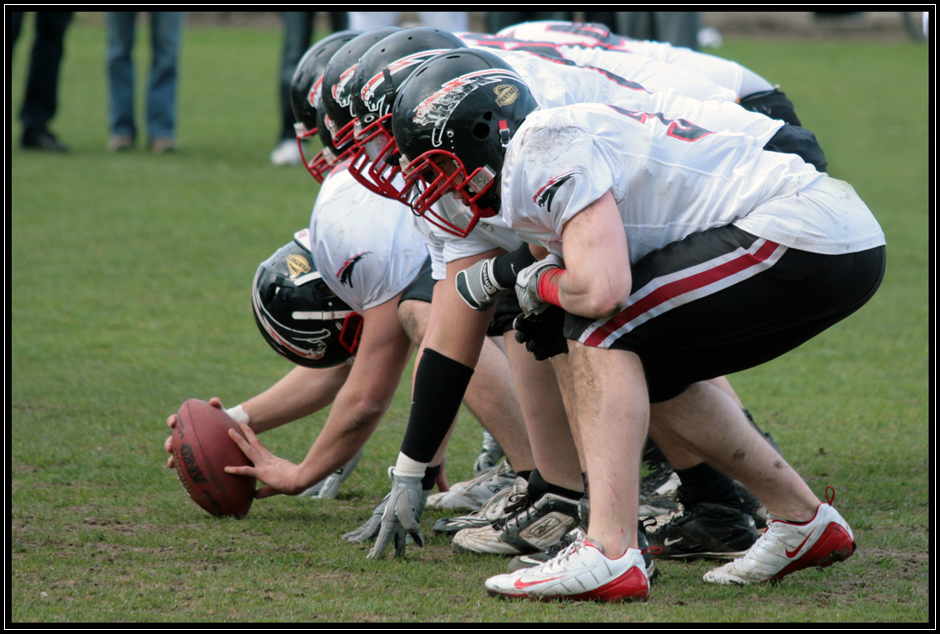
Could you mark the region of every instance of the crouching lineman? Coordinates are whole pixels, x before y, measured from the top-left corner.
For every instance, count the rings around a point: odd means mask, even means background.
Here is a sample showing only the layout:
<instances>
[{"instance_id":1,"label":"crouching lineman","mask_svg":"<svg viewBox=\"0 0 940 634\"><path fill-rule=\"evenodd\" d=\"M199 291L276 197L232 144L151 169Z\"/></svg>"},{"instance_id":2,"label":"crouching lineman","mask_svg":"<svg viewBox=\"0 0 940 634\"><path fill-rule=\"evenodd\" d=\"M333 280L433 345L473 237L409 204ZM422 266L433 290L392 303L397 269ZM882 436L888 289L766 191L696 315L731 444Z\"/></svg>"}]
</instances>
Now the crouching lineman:
<instances>
[{"instance_id":1,"label":"crouching lineman","mask_svg":"<svg viewBox=\"0 0 940 634\"><path fill-rule=\"evenodd\" d=\"M523 242L509 229L483 225L474 229L457 225L455 219L470 211L448 196L440 200L441 213L429 213L423 229L437 267L435 275L448 280L440 289L442 296L441 330L429 329L429 346L437 355L419 365L412 410L406 438L421 438L422 445L403 443L400 460L405 468L419 473L444 437L450 422L445 412L458 406L466 386L467 372L445 379L447 367L471 367L475 364L486 320L485 314L475 316L461 299L454 284L465 270L493 256L488 252L501 247L511 250ZM363 145L349 169L358 180L374 191L404 201L409 198L396 172L387 161L397 150L385 126L391 111L391 98L420 62L433 56L437 50L465 48L454 37L429 29L411 29L389 35L363 54L351 81L352 105L357 116L356 139ZM686 511L667 526L670 536L681 531L691 537L669 549L668 556L738 557L759 537L753 519L745 512L733 480L691 455L681 462L682 499ZM623 106L648 103L655 98L642 86L596 68L576 68L524 53L500 51L497 55L522 76L538 82L534 97L543 108L611 99ZM515 517L455 534L454 549L483 553L528 554L539 539L532 539L541 524L553 520L552 511L539 503L538 491L530 491L529 500L535 507L518 506ZM539 446L560 447L563 434L547 435L544 444L530 427L529 434L539 470L548 464L538 459ZM745 122L769 140L775 130L769 129L764 116L750 115ZM681 76L662 72L659 81L681 83ZM732 395L733 391L725 378L714 379ZM339 122L350 120L351 114L335 111ZM491 516L481 510L482 517L470 519L470 525ZM479 66L476 70L486 74L489 69ZM673 447L671 459L679 456Z\"/></svg>"},{"instance_id":2,"label":"crouching lineman","mask_svg":"<svg viewBox=\"0 0 940 634\"><path fill-rule=\"evenodd\" d=\"M445 195L459 195L473 212L469 222L508 228L550 255L519 272L515 290L526 315L535 318L553 305L565 309L563 332L570 352L556 357L573 381L564 396L583 448L592 493L588 535L540 566L490 578L486 589L496 596L553 599L646 600L649 586L636 536L638 479L643 444L647 431L668 456L672 447L694 454L742 482L766 505L774 520L744 556L704 575L712 583L751 583L776 579L808 566L825 566L850 556L856 547L850 526L830 504L823 502L749 423L732 399L706 380L760 365L798 346L861 307L876 291L884 273L884 236L876 220L851 187L816 170L797 155L780 151L792 126L715 102L692 102L663 92L643 110L603 104L583 104L539 111L526 83L499 59L478 51L457 51L428 60L400 90L393 106L392 125L408 183L421 189L412 206L421 215Z\"/></svg>"},{"instance_id":3,"label":"crouching lineman","mask_svg":"<svg viewBox=\"0 0 940 634\"><path fill-rule=\"evenodd\" d=\"M296 266L312 269L299 278L312 284L292 299L301 303L315 296L330 296L333 302L363 316L356 337L357 363L326 368L322 358L307 358L311 344L289 339L290 329L276 328L270 314L272 294L257 292L254 303L259 323L283 355L290 348L289 360L318 367L297 367L268 391L228 411L248 428L258 478L268 484L257 492L257 498L282 493L299 494L354 459L387 410L413 346L420 344L427 326L433 285L423 240L415 233L407 208L367 192L353 183L343 166L336 170L336 178L327 178L336 164L334 147L326 146L325 158L319 155L304 165L317 180L326 181L318 197L311 223L321 237L322 254L312 258L306 230L260 267L256 282L274 276L267 289L278 291L280 281L299 290L287 265L288 256L294 258ZM490 340L477 371L492 372L491 379L474 382L482 391L468 397L467 405L508 449L509 462L521 472L531 470L533 462L505 356ZM291 98L300 140L317 133L319 85L330 58L359 34L342 32L319 41L303 57L292 81ZM254 435L333 404L324 429L301 465L294 465L267 452ZM349 537L352 542L372 539L379 528L374 520ZM437 478L431 470L421 482L425 497ZM329 266L316 272L314 258ZM305 326L317 331L315 315ZM296 307L316 313L314 305ZM279 306L293 316L290 307ZM175 415L167 423L175 425Z\"/></svg>"},{"instance_id":4,"label":"crouching lineman","mask_svg":"<svg viewBox=\"0 0 940 634\"><path fill-rule=\"evenodd\" d=\"M364 294L345 294L353 303L342 300L326 283L326 276L316 269L309 248L309 230L303 230L259 266L252 287L252 303L258 328L271 347L297 366L266 391L225 412L256 435L332 406L323 429L300 466L272 456L259 443L252 452L263 464L255 463L260 479L267 484L255 494L261 499L280 492L320 498L335 498L341 484L357 466L363 448L389 406L412 348L420 345L427 324L433 283L427 263L417 271L399 267L401 277L395 279L384 267L352 278L353 268L348 266L338 274L349 282L355 279ZM479 381L465 403L477 417L494 427L494 435L510 447L509 456L522 470L532 466L521 411L515 398L506 356L490 341L477 371L497 382L496 392L488 381ZM424 491L430 491L440 472L439 462L423 481ZM372 244L376 261L387 255ZM171 429L178 422L175 413L167 421ZM411 244L423 252L421 238ZM215 397L209 403L221 408L221 401ZM379 529L374 521L370 537ZM174 468L172 456L167 467ZM357 302L355 297L370 297Z\"/></svg>"},{"instance_id":5,"label":"crouching lineman","mask_svg":"<svg viewBox=\"0 0 940 634\"><path fill-rule=\"evenodd\" d=\"M578 500L584 491L581 470L571 439L568 423L550 364L538 364L515 339L512 332L513 318L521 312L515 297L506 297L484 317L470 313L481 337L503 333L517 395L526 421L538 419L541 423L538 429L557 428L568 436L569 442L550 445L543 457L544 466L537 472L532 470L528 478L516 479L515 488L541 492L533 498L540 500L553 526L538 536L546 545L556 540L577 521ZM320 127L319 133L324 145L336 148L332 155L343 156L355 148L352 132L355 124L351 103L359 92L355 79L361 69L360 58L375 47L384 47L389 39L407 40L430 29L411 29L389 34L373 45L373 33L361 36L339 51L330 62L324 75L324 87L320 92L320 100L329 125ZM422 464L420 469L404 472L396 468L393 476L391 500L387 509L400 504L410 506L407 521L398 523L393 527L383 518L382 528L370 557L380 556L395 536L407 529L419 544L423 542L418 525L420 517L419 484L426 475ZM435 415L453 418L460 404L445 398L445 393L418 392L423 384L420 369L439 360L436 349L432 348L425 354L419 352L414 401L426 405ZM410 423L403 442L420 454L428 450L432 456L440 451L440 440L421 431L415 432ZM447 336L448 328L439 328L439 316L447 310L440 289L448 284L435 284L427 337ZM436 380L448 384L463 384L474 366L456 368L445 363L434 371ZM393 198L385 202L411 216L408 208ZM443 266L442 260L432 253L436 279ZM396 554L404 553L404 544L397 540ZM499 317L508 311L515 311L507 321ZM519 239L507 230L508 237L516 243ZM461 41L449 36L455 46ZM489 244L487 251L495 250L495 244ZM361 196L370 194L362 188ZM459 327L454 334L464 331Z\"/></svg>"}]
</instances>

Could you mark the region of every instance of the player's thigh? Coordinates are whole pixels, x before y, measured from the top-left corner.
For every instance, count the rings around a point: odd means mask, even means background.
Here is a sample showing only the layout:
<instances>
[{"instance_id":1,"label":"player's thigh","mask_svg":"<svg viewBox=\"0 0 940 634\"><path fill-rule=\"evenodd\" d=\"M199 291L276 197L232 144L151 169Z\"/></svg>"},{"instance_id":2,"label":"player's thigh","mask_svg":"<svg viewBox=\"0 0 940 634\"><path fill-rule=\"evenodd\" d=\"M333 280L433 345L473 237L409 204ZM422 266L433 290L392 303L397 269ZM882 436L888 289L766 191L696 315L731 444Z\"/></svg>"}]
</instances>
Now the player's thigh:
<instances>
[{"instance_id":1,"label":"player's thigh","mask_svg":"<svg viewBox=\"0 0 940 634\"><path fill-rule=\"evenodd\" d=\"M420 345L426 331L430 316L434 284L431 272L431 261L428 257L415 280L403 291L399 301L398 312L401 324L411 340L416 345Z\"/></svg>"}]
</instances>

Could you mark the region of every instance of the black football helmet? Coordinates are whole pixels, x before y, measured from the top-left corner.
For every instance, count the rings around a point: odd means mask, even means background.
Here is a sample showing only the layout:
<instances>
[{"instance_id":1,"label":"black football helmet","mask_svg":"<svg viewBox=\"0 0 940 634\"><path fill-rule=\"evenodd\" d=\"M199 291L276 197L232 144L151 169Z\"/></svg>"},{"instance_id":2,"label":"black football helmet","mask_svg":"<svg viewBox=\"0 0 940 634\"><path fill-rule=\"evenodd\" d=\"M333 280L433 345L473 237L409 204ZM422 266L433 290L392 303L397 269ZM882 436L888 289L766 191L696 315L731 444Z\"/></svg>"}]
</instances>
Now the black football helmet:
<instances>
[{"instance_id":1,"label":"black football helmet","mask_svg":"<svg viewBox=\"0 0 940 634\"><path fill-rule=\"evenodd\" d=\"M321 184L329 166L320 154L308 161L304 155L303 141L317 133L318 121L318 113L322 108L320 102L320 92L323 76L330 59L343 45L356 37L360 33L356 31L342 31L330 35L320 40L310 47L298 63L292 79L289 92L291 107L294 115L297 140L308 171Z\"/></svg>"},{"instance_id":2,"label":"black football helmet","mask_svg":"<svg viewBox=\"0 0 940 634\"><path fill-rule=\"evenodd\" d=\"M348 361L355 355L362 326L362 318L330 290L315 267L309 249L309 236L306 229L296 233L294 240L279 249L259 266L253 281L252 298L255 320L262 335L273 349L296 365L315 368L333 367Z\"/></svg>"},{"instance_id":3,"label":"black football helmet","mask_svg":"<svg viewBox=\"0 0 940 634\"><path fill-rule=\"evenodd\" d=\"M337 160L343 160L352 156L355 147L353 135L354 117L352 110L352 79L360 59L365 52L375 44L391 34L403 30L398 27L385 27L366 32L349 41L335 53L324 73L321 99L325 115L325 123L331 135L332 144L337 150Z\"/></svg>"},{"instance_id":4,"label":"black football helmet","mask_svg":"<svg viewBox=\"0 0 940 634\"><path fill-rule=\"evenodd\" d=\"M393 105L392 127L410 200L404 200L414 212L454 235L466 237L482 217L490 217L499 212L498 182L508 143L528 114L537 108L537 104L525 82L510 66L490 52L476 49L460 49L439 55L427 61L412 74L400 89ZM431 206L449 191L455 191L472 211L472 219L466 228L457 226L435 212Z\"/></svg>"},{"instance_id":5,"label":"black football helmet","mask_svg":"<svg viewBox=\"0 0 940 634\"><path fill-rule=\"evenodd\" d=\"M374 193L395 199L400 197L400 181L394 182L400 171L397 149L391 135L391 110L396 90L421 63L440 53L464 47L462 40L449 32L429 27L416 27L402 30L386 37L367 50L360 59L352 79L351 90L352 108L354 116L354 134L357 150L349 170L357 181Z\"/></svg>"},{"instance_id":6,"label":"black football helmet","mask_svg":"<svg viewBox=\"0 0 940 634\"><path fill-rule=\"evenodd\" d=\"M316 132L321 142L322 149L311 161L309 169L314 176L322 185L322 181L332 168L338 164L341 158L348 158L349 152L344 153L333 145L332 136L327 126L325 110L322 107L317 114L317 118L318 124ZM321 178L316 178L318 173Z\"/></svg>"}]
</instances>

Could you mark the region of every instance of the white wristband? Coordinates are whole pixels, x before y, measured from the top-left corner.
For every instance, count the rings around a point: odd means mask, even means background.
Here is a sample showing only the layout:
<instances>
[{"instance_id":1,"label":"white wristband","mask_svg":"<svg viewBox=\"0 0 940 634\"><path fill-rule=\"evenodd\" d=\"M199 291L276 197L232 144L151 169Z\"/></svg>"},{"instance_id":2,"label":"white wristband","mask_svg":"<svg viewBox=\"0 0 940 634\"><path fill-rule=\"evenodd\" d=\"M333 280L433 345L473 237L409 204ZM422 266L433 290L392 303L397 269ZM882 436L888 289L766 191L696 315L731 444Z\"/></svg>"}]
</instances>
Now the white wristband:
<instances>
[{"instance_id":1,"label":"white wristband","mask_svg":"<svg viewBox=\"0 0 940 634\"><path fill-rule=\"evenodd\" d=\"M404 454L400 452L393 472L395 476L404 477L423 477L429 463L423 463L415 461Z\"/></svg>"},{"instance_id":2,"label":"white wristband","mask_svg":"<svg viewBox=\"0 0 940 634\"><path fill-rule=\"evenodd\" d=\"M225 410L226 414L230 417L237 422L247 424L249 423L249 416L244 410L241 404L240 404L232 408Z\"/></svg>"}]
</instances>

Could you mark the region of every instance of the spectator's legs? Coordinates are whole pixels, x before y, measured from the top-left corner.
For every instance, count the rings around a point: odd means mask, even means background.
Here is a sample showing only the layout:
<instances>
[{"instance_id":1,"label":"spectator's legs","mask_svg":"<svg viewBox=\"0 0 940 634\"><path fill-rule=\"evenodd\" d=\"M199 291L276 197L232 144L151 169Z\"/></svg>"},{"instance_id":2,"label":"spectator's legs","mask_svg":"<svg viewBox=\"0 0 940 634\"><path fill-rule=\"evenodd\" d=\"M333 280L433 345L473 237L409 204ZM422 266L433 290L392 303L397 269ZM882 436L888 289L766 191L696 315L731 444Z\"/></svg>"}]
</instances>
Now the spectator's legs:
<instances>
[{"instance_id":1,"label":"spectator's legs","mask_svg":"<svg viewBox=\"0 0 940 634\"><path fill-rule=\"evenodd\" d=\"M122 136L136 138L136 130L134 112L134 68L131 56L134 44L137 12L106 12L107 28L107 48L106 55L109 92L109 128L111 137Z\"/></svg>"},{"instance_id":2,"label":"spectator's legs","mask_svg":"<svg viewBox=\"0 0 940 634\"><path fill-rule=\"evenodd\" d=\"M147 110L147 136L152 143L154 139L175 139L179 51L184 12L150 12L153 56L148 85Z\"/></svg>"}]
</instances>

